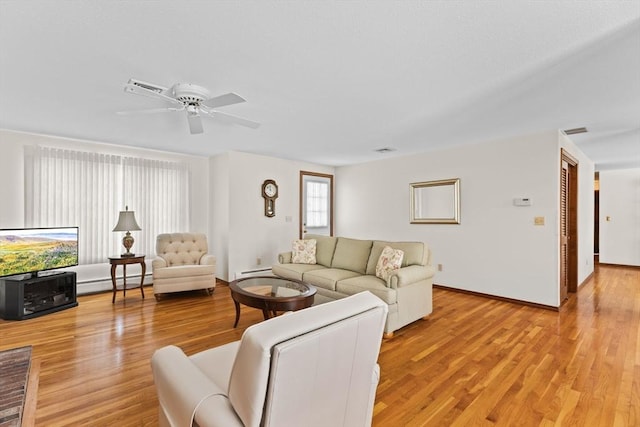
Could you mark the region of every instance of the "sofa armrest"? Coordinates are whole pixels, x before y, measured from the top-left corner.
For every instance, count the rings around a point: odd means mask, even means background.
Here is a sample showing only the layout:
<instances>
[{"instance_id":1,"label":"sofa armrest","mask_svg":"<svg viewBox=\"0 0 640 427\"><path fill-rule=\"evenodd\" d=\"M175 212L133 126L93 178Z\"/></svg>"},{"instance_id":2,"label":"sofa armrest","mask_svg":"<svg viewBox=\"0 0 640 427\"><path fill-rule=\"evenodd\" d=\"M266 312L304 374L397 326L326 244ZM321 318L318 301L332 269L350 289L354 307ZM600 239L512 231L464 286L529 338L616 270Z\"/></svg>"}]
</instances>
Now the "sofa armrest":
<instances>
[{"instance_id":1,"label":"sofa armrest","mask_svg":"<svg viewBox=\"0 0 640 427\"><path fill-rule=\"evenodd\" d=\"M152 261L152 269L164 268L168 266L167 265L166 261L162 258L158 257L159 258L154 258Z\"/></svg>"},{"instance_id":2,"label":"sofa armrest","mask_svg":"<svg viewBox=\"0 0 640 427\"><path fill-rule=\"evenodd\" d=\"M213 255L206 254L202 256L200 260L200 265L216 265L216 257Z\"/></svg>"},{"instance_id":3,"label":"sofa armrest","mask_svg":"<svg viewBox=\"0 0 640 427\"><path fill-rule=\"evenodd\" d=\"M387 286L394 289L414 283L423 280L431 279L435 274L435 269L431 266L411 265L391 272L387 282Z\"/></svg>"},{"instance_id":4,"label":"sofa armrest","mask_svg":"<svg viewBox=\"0 0 640 427\"><path fill-rule=\"evenodd\" d=\"M290 251L288 252L280 253L278 256L278 262L281 264L288 264L292 262L292 252Z\"/></svg>"}]
</instances>

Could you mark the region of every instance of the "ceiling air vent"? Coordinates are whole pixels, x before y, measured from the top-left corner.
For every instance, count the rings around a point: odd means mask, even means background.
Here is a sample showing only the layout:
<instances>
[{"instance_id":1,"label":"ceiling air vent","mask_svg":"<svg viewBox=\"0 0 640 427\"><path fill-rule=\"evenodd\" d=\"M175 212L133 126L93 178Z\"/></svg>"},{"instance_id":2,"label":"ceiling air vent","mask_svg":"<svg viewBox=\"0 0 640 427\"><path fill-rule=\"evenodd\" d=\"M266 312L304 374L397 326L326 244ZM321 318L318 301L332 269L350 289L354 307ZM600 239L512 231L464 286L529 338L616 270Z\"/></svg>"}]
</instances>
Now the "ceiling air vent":
<instances>
[{"instance_id":1,"label":"ceiling air vent","mask_svg":"<svg viewBox=\"0 0 640 427\"><path fill-rule=\"evenodd\" d=\"M581 128L576 128L564 130L563 131L565 135L571 135L583 133L587 133L588 131L586 127L579 127Z\"/></svg>"},{"instance_id":2,"label":"ceiling air vent","mask_svg":"<svg viewBox=\"0 0 640 427\"><path fill-rule=\"evenodd\" d=\"M376 152L383 154L389 153L395 151L396 151L396 149L388 147L384 147L386 148L382 148L374 150Z\"/></svg>"}]
</instances>

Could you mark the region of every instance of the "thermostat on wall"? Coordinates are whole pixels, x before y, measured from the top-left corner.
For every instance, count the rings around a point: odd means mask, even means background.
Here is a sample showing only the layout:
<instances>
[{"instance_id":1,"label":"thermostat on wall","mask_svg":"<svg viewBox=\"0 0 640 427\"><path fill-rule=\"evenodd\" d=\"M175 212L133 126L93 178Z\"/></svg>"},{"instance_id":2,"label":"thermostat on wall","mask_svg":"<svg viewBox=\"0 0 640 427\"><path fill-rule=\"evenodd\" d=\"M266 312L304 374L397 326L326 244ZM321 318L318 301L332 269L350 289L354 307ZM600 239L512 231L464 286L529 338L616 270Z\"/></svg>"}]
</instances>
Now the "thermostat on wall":
<instances>
[{"instance_id":1,"label":"thermostat on wall","mask_svg":"<svg viewBox=\"0 0 640 427\"><path fill-rule=\"evenodd\" d=\"M513 201L514 206L531 206L532 204L532 200L529 198L514 198Z\"/></svg>"}]
</instances>

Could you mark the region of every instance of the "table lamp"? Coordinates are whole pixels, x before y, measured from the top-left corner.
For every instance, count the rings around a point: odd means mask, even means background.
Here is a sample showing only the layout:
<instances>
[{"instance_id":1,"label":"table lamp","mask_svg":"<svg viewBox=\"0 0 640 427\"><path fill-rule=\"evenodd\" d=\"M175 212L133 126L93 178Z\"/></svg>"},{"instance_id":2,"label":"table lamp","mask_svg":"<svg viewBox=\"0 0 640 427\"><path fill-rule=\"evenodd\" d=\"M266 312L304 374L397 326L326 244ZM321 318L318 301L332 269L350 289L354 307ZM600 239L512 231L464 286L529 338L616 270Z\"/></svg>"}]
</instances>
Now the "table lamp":
<instances>
[{"instance_id":1,"label":"table lamp","mask_svg":"<svg viewBox=\"0 0 640 427\"><path fill-rule=\"evenodd\" d=\"M131 246L132 248L135 239L131 236L130 231L137 231L142 230L137 223L134 215L134 211L128 211L128 206L126 206L124 211L120 211L119 216L118 222L112 232L122 231L126 231L126 233L122 240L122 243L126 250L126 252L120 255L123 257L132 257L136 255L130 252Z\"/></svg>"}]
</instances>

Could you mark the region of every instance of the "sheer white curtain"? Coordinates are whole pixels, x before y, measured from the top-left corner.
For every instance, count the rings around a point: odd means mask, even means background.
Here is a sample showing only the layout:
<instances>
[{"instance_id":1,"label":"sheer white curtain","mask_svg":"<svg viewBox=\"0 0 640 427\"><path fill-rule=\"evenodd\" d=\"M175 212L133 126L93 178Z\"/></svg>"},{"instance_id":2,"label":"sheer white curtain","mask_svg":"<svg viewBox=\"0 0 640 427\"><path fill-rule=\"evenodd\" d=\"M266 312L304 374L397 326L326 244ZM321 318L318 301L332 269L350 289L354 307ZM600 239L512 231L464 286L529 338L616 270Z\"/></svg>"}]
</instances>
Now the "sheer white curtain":
<instances>
[{"instance_id":1,"label":"sheer white curtain","mask_svg":"<svg viewBox=\"0 0 640 427\"><path fill-rule=\"evenodd\" d=\"M129 210L134 210L137 221L142 231L136 233L134 247L136 251L150 255L155 253L155 241L158 234L179 231L189 231L190 227L190 200L189 196L190 176L188 168L185 164L177 162L162 161L128 157L123 159L124 171L122 204L129 206Z\"/></svg>"},{"instance_id":2,"label":"sheer white curtain","mask_svg":"<svg viewBox=\"0 0 640 427\"><path fill-rule=\"evenodd\" d=\"M328 226L328 194L329 184L325 182L315 181L306 181L306 227L324 227Z\"/></svg>"},{"instance_id":3,"label":"sheer white curtain","mask_svg":"<svg viewBox=\"0 0 640 427\"><path fill-rule=\"evenodd\" d=\"M79 226L79 264L103 262L117 249L118 239L111 230L117 219L121 173L121 159L117 156L73 151L55 148L34 146L26 147L25 166L25 223L27 227L60 227Z\"/></svg>"},{"instance_id":4,"label":"sheer white curtain","mask_svg":"<svg viewBox=\"0 0 640 427\"><path fill-rule=\"evenodd\" d=\"M155 238L158 233L189 230L190 205L189 196L190 174L187 165L177 162L158 161L37 146L25 147L25 223L27 227L38 227L79 226L79 264L104 263L108 256L121 253L122 233L111 232L117 221L119 212L127 206L134 211L142 231L132 232L136 241L133 248L134 253L155 254Z\"/></svg>"}]
</instances>

